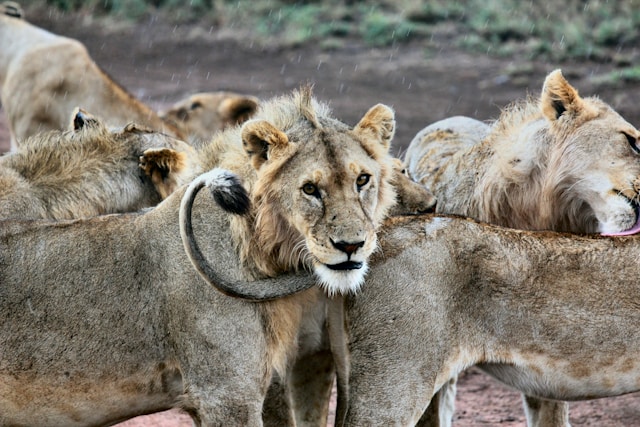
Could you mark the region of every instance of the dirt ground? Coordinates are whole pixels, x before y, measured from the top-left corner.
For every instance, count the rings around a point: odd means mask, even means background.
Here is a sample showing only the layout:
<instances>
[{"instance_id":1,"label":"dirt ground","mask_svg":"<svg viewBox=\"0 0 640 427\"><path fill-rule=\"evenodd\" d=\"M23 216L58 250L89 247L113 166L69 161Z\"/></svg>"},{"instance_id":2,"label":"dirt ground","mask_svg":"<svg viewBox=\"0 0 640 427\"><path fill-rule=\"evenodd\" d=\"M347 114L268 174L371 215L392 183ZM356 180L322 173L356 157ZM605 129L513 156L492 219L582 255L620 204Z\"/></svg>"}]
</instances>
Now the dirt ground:
<instances>
[{"instance_id":1,"label":"dirt ground","mask_svg":"<svg viewBox=\"0 0 640 427\"><path fill-rule=\"evenodd\" d=\"M195 91L232 90L265 98L287 92L306 82L314 83L315 96L330 103L337 118L354 125L369 107L382 102L393 107L397 113L396 153L401 154L416 133L431 122L454 115L465 115L484 120L496 118L501 107L528 94L539 94L545 74L559 67L582 95L597 94L636 126L640 125L640 109L634 96L640 88L637 84L615 89L597 88L589 77L611 69L613 65L592 63L553 63L533 62L515 58L499 59L462 52L449 45L445 37L386 48L371 48L356 40L345 40L343 47L324 52L314 45L291 48L265 48L231 33L194 25L176 27L160 18L151 18L136 28L118 23L105 25L85 16L56 16L42 13L27 17L34 23L55 32L81 40L99 65L133 94L159 110ZM524 417L519 394L484 375L474 368L460 379L454 426L498 425L503 426L524 426ZM572 426L625 426L640 425L640 396L630 396L572 403L570 412ZM175 410L134 419L119 425L130 427L152 426L165 427L191 426L190 420ZM9 148L9 136L3 113L0 109L0 152Z\"/></svg>"}]
</instances>

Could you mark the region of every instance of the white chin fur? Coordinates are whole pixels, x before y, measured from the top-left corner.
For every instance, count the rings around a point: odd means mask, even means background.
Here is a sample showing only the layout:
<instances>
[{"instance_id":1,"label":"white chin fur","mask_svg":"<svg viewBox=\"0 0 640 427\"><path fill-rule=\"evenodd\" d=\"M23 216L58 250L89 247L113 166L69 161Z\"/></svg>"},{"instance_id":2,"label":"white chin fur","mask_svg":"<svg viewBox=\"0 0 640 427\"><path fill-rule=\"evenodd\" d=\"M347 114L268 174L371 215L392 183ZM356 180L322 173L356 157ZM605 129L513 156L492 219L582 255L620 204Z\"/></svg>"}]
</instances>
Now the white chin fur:
<instances>
[{"instance_id":1,"label":"white chin fur","mask_svg":"<svg viewBox=\"0 0 640 427\"><path fill-rule=\"evenodd\" d=\"M364 264L361 268L353 270L333 270L318 262L314 267L315 273L319 280L319 284L329 296L340 294L356 293L364 282L365 276L368 270L368 265Z\"/></svg>"}]
</instances>

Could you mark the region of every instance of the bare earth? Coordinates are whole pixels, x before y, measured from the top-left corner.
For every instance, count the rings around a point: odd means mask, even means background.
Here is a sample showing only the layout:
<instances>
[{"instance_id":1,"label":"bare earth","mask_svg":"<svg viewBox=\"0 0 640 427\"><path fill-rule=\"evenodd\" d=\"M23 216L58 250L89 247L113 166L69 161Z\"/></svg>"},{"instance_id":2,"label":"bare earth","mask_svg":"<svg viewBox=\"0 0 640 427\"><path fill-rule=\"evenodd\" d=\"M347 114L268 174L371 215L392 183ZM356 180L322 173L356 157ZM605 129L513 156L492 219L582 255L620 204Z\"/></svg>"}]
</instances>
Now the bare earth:
<instances>
[{"instance_id":1,"label":"bare earth","mask_svg":"<svg viewBox=\"0 0 640 427\"><path fill-rule=\"evenodd\" d=\"M196 25L176 27L160 18L149 19L136 29L120 23L107 26L85 16L57 16L42 12L28 17L32 22L49 30L81 40L99 65L134 95L160 110L194 91L232 90L265 98L287 92L306 82L313 83L316 96L331 103L336 116L347 123L355 124L368 108L378 103L388 104L396 110L398 128L394 144L396 153L401 154L416 133L431 122L454 115L466 115L482 120L496 118L501 107L528 94L538 95L547 72L559 67L582 95L597 94L636 126L640 125L640 110L634 96L638 91L638 85L629 84L620 88L598 88L591 83L590 76L609 70L614 66L587 62L570 64L531 62L521 59L499 59L462 52L449 45L446 37L380 49L368 47L358 40L346 40L341 48L324 52L314 45L291 48L265 48L235 35ZM460 379L454 426L525 426L519 394L472 368ZM572 426L640 426L640 397L633 395L573 403L570 412ZM191 419L175 410L133 419L118 426L125 427L174 427L191 426ZM0 110L0 152L9 148L8 131L2 110Z\"/></svg>"}]
</instances>

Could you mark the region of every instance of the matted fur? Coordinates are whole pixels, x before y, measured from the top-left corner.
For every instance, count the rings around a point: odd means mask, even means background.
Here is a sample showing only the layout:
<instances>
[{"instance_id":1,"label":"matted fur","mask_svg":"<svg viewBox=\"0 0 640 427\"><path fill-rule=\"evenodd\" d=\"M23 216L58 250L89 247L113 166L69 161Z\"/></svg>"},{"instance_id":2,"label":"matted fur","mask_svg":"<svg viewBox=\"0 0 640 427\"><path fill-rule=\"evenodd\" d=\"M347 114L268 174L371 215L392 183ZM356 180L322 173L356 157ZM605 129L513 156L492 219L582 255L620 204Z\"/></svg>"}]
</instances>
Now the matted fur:
<instances>
[{"instance_id":1,"label":"matted fur","mask_svg":"<svg viewBox=\"0 0 640 427\"><path fill-rule=\"evenodd\" d=\"M429 187L438 199L437 212L458 214L501 225L520 229L568 231L579 233L613 233L631 229L639 221L638 210L640 179L639 131L604 102L596 97L583 98L564 78L558 69L546 77L540 97L517 102L505 109L497 121L489 126L471 118L458 117L435 123L422 130L411 143L405 158L411 176ZM540 404L530 397L525 400L527 418L531 427L537 425L539 419L555 419L548 426L568 426L568 412L564 404ZM445 389L431 405L429 418L424 425L450 425L453 406L441 407L441 414L437 415L439 402L454 402ZM453 383L449 393L456 393Z\"/></svg>"},{"instance_id":2,"label":"matted fur","mask_svg":"<svg viewBox=\"0 0 640 427\"><path fill-rule=\"evenodd\" d=\"M100 115L109 125L123 126L132 121L183 139L186 135L172 123L162 120L155 111L129 93L112 79L94 62L81 42L54 34L33 25L21 18L0 13L0 100L6 115L11 133L12 150L25 138L39 132L66 128L68 118L77 106Z\"/></svg>"},{"instance_id":3,"label":"matted fur","mask_svg":"<svg viewBox=\"0 0 640 427\"><path fill-rule=\"evenodd\" d=\"M157 191L154 184L139 167L139 157L149 150L170 149L175 155L175 162L172 166L172 179L179 184L192 177L195 152L187 143L133 124L127 125L124 129L110 130L98 119L79 110L73 117L73 126L71 130L39 133L25 140L16 151L0 157L0 218L43 218L59 220L133 211L156 204L165 196ZM152 166L157 170L167 167L165 163ZM150 160L149 167L154 164Z\"/></svg>"}]
</instances>

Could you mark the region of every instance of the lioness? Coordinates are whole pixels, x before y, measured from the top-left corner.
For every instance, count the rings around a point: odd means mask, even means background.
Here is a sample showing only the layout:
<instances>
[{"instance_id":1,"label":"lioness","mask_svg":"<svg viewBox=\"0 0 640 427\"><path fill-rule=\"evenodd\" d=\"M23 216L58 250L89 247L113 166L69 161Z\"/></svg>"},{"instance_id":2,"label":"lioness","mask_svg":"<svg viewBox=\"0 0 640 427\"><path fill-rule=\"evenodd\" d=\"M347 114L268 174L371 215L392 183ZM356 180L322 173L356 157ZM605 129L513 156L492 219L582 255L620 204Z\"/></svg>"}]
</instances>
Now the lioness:
<instances>
[{"instance_id":1,"label":"lioness","mask_svg":"<svg viewBox=\"0 0 640 427\"><path fill-rule=\"evenodd\" d=\"M640 188L640 132L601 100L593 97L582 98L564 78L558 69L546 77L539 100L530 99L513 105L505 110L497 121L490 126L469 118L457 117L434 123L418 133L408 148L405 159L410 175L431 189L438 200L437 212L459 214L501 225L522 229L567 231L579 233L613 233L638 231L640 221L638 204ZM524 400L528 425L568 426L568 410L565 404L539 401L531 396ZM450 425L456 385L452 382L432 403L426 424Z\"/></svg>"},{"instance_id":2,"label":"lioness","mask_svg":"<svg viewBox=\"0 0 640 427\"><path fill-rule=\"evenodd\" d=\"M110 425L131 417L174 407L187 411L198 425L261 425L262 402L274 365L282 364L281 349L291 347L296 333L290 332L314 297L313 290L270 303L255 304L222 295L199 277L185 253L179 230L179 209L184 187L155 208L146 211L62 222L5 220L0 223L0 274L2 278L0 308L0 425L75 426ZM200 248L233 280L245 277L245 271L239 263L227 216L208 196L197 198L193 207L193 224ZM249 203L246 194L233 176L219 169L204 176L215 192L214 196L233 212L242 213ZM260 289L267 286L257 279L252 284ZM288 285L299 287L295 276ZM305 286L315 284L311 276Z\"/></svg>"},{"instance_id":3,"label":"lioness","mask_svg":"<svg viewBox=\"0 0 640 427\"><path fill-rule=\"evenodd\" d=\"M259 101L256 97L225 91L203 92L194 94L176 103L166 111L158 113L162 119L173 123L183 131L192 145L198 146L210 140L214 133L231 126L243 123L256 113Z\"/></svg>"},{"instance_id":4,"label":"lioness","mask_svg":"<svg viewBox=\"0 0 640 427\"><path fill-rule=\"evenodd\" d=\"M157 204L166 194L159 193L156 188L174 187L190 181L198 171L198 165L195 161L195 150L184 142L131 123L120 130L108 130L101 120L78 108L71 119L71 129L67 131L53 131L37 134L26 139L16 151L0 157L0 218L43 218L56 220L95 216L104 214L133 211ZM158 185L139 168L139 156L147 155L146 169L157 176L162 185ZM158 156L151 158L152 154L163 150L171 150L171 156ZM170 182L162 179L170 172L171 176Z\"/></svg>"},{"instance_id":5,"label":"lioness","mask_svg":"<svg viewBox=\"0 0 640 427\"><path fill-rule=\"evenodd\" d=\"M347 340L336 345L348 362L339 369L339 378L349 378L340 385L337 425L415 425L436 391L467 367L477 364L500 380L528 395L544 399L579 400L618 395L640 390L640 372L637 356L640 350L638 299L640 288L637 278L640 241L632 237L584 237L546 232L519 231L452 217L424 216L388 219L379 233L381 251L371 259L371 268L362 291L344 299L344 320L331 323L332 337L341 336L343 325Z\"/></svg>"},{"instance_id":6,"label":"lioness","mask_svg":"<svg viewBox=\"0 0 640 427\"><path fill-rule=\"evenodd\" d=\"M7 12L0 14L0 100L7 116L12 137L11 144L13 150L26 137L42 131L66 128L68 118L76 106L98 114L112 126L123 126L132 121L182 139L186 137L175 125L161 119L155 111L137 99L116 83L92 60L83 44L77 40L55 35Z\"/></svg>"}]
</instances>

